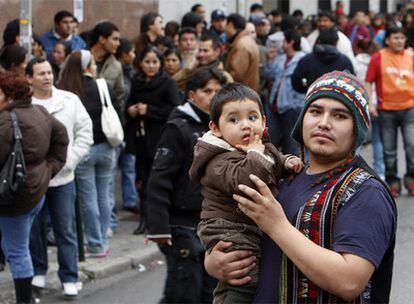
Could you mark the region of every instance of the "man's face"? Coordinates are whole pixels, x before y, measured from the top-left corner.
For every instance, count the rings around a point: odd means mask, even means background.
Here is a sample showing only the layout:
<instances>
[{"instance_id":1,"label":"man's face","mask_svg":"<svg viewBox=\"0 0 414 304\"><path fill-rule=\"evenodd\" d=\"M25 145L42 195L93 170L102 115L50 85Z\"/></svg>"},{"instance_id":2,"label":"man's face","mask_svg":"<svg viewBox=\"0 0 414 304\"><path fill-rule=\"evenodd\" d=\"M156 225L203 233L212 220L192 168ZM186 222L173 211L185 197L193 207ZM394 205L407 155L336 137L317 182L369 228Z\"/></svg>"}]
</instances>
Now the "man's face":
<instances>
[{"instance_id":1,"label":"man's face","mask_svg":"<svg viewBox=\"0 0 414 304\"><path fill-rule=\"evenodd\" d=\"M181 51L188 52L195 50L197 46L197 42L196 35L195 35L191 33L184 33L179 40L179 47Z\"/></svg>"},{"instance_id":2,"label":"man's face","mask_svg":"<svg viewBox=\"0 0 414 304\"><path fill-rule=\"evenodd\" d=\"M309 150L312 159L316 158L320 161L329 162L335 162L340 161L348 157L352 151L355 143L355 134L353 116L349 109L342 103L330 98L320 98L313 102L306 111L303 120L303 129L302 134L305 147Z\"/></svg>"},{"instance_id":3,"label":"man's face","mask_svg":"<svg viewBox=\"0 0 414 304\"><path fill-rule=\"evenodd\" d=\"M165 35L163 27L163 20L161 16L159 16L155 18L154 23L153 25L149 26L150 31L154 33L155 35L159 37L159 36L163 36Z\"/></svg>"},{"instance_id":4,"label":"man's face","mask_svg":"<svg viewBox=\"0 0 414 304\"><path fill-rule=\"evenodd\" d=\"M256 27L256 31L258 35L265 36L269 34L271 27L270 23L268 19L264 19L263 22L259 23Z\"/></svg>"},{"instance_id":5,"label":"man's face","mask_svg":"<svg viewBox=\"0 0 414 304\"><path fill-rule=\"evenodd\" d=\"M319 31L331 28L335 25L334 24L331 20L330 18L323 16L324 17L319 17L317 20L317 27L319 30Z\"/></svg>"},{"instance_id":6,"label":"man's face","mask_svg":"<svg viewBox=\"0 0 414 304\"><path fill-rule=\"evenodd\" d=\"M53 74L51 66L46 60L45 62L39 63L33 65L33 76L27 75L28 82L30 83L34 91L49 92L51 92L51 90L53 83Z\"/></svg>"},{"instance_id":7,"label":"man's face","mask_svg":"<svg viewBox=\"0 0 414 304\"><path fill-rule=\"evenodd\" d=\"M102 36L100 36L99 41L101 43L102 47L107 53L111 54L115 54L118 47L119 47L120 43L120 32L116 31L113 31L111 35L106 38L105 38Z\"/></svg>"},{"instance_id":8,"label":"man's face","mask_svg":"<svg viewBox=\"0 0 414 304\"><path fill-rule=\"evenodd\" d=\"M213 47L213 42L212 40L208 40L206 41L200 41L199 46L199 50L197 58L201 66L205 66L210 64L216 60L217 60L220 54L220 50L219 48L215 49Z\"/></svg>"},{"instance_id":9,"label":"man's face","mask_svg":"<svg viewBox=\"0 0 414 304\"><path fill-rule=\"evenodd\" d=\"M194 91L189 91L188 94L189 99L193 102L201 109L207 113L209 113L209 111L210 101L214 94L220 90L221 88L221 84L215 79L210 79L205 86Z\"/></svg>"},{"instance_id":10,"label":"man's face","mask_svg":"<svg viewBox=\"0 0 414 304\"><path fill-rule=\"evenodd\" d=\"M61 36L65 38L72 34L73 30L73 18L68 16L61 19L59 23L56 23L55 31Z\"/></svg>"},{"instance_id":11,"label":"man's face","mask_svg":"<svg viewBox=\"0 0 414 304\"><path fill-rule=\"evenodd\" d=\"M285 39L283 41L282 48L284 53L288 53L289 50L293 48L293 44L294 42L293 40L289 42Z\"/></svg>"},{"instance_id":12,"label":"man's face","mask_svg":"<svg viewBox=\"0 0 414 304\"><path fill-rule=\"evenodd\" d=\"M205 19L205 17L206 11L204 7L204 5L203 7L202 5L198 7L196 11L196 14L199 15L203 22Z\"/></svg>"},{"instance_id":13,"label":"man's face","mask_svg":"<svg viewBox=\"0 0 414 304\"><path fill-rule=\"evenodd\" d=\"M248 32L251 37L255 40L257 38L256 29L253 23L249 22L246 23L245 31Z\"/></svg>"},{"instance_id":14,"label":"man's face","mask_svg":"<svg viewBox=\"0 0 414 304\"><path fill-rule=\"evenodd\" d=\"M395 52L399 52L404 50L406 41L406 36L402 33L393 33L395 34L391 34L386 40L386 45Z\"/></svg>"},{"instance_id":15,"label":"man's face","mask_svg":"<svg viewBox=\"0 0 414 304\"><path fill-rule=\"evenodd\" d=\"M225 30L225 34L226 32L227 37L231 37L236 33L236 29L233 24L232 22L227 22L226 25Z\"/></svg>"},{"instance_id":16,"label":"man's face","mask_svg":"<svg viewBox=\"0 0 414 304\"><path fill-rule=\"evenodd\" d=\"M222 33L225 31L227 22L226 18L222 17L217 20L212 20L211 22L212 26L217 32Z\"/></svg>"}]
</instances>

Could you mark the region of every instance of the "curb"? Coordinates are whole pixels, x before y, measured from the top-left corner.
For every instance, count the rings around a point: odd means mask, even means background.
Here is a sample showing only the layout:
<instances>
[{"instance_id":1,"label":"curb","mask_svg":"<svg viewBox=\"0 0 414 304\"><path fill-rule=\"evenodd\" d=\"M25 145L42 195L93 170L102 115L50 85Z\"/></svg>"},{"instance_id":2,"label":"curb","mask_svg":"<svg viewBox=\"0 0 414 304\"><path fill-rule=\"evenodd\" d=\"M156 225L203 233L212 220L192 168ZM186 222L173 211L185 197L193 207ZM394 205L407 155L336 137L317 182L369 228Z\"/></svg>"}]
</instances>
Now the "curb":
<instances>
[{"instance_id":1,"label":"curb","mask_svg":"<svg viewBox=\"0 0 414 304\"><path fill-rule=\"evenodd\" d=\"M149 262L161 254L156 244L150 244L145 247L132 251L121 257L115 257L111 259L103 260L102 263L95 263L91 265L79 266L79 281L85 283L106 278L140 267L141 265ZM45 295L54 293L61 292L61 283L57 275L57 265L49 265L51 266L47 276L47 286L41 293L41 295ZM0 303L8 304L15 303L13 282L11 280L9 283L3 284L0 288Z\"/></svg>"}]
</instances>

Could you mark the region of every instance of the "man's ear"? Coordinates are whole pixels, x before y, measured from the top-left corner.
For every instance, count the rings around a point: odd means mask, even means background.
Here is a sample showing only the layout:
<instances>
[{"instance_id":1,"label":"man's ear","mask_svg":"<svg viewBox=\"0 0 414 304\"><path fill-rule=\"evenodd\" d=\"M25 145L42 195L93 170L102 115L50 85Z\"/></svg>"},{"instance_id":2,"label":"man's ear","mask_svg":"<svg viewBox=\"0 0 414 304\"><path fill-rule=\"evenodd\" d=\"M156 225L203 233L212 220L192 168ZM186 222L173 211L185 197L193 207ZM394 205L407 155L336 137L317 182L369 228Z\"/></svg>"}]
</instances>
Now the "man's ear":
<instances>
[{"instance_id":1,"label":"man's ear","mask_svg":"<svg viewBox=\"0 0 414 304\"><path fill-rule=\"evenodd\" d=\"M212 121L210 121L209 124L209 129L211 130L212 134L219 138L222 137L221 133L217 125Z\"/></svg>"},{"instance_id":2,"label":"man's ear","mask_svg":"<svg viewBox=\"0 0 414 304\"><path fill-rule=\"evenodd\" d=\"M194 97L195 93L193 90L189 90L187 93L187 96L189 100L194 101Z\"/></svg>"}]
</instances>

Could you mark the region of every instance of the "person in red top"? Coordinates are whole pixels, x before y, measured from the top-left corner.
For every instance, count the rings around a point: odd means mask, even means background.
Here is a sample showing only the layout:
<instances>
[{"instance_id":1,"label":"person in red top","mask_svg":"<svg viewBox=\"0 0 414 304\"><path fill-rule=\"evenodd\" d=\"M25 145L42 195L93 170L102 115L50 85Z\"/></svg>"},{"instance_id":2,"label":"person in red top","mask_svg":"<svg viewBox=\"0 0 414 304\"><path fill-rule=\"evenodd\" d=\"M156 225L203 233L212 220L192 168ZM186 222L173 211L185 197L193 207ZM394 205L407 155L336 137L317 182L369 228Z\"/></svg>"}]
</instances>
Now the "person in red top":
<instances>
[{"instance_id":1,"label":"person in red top","mask_svg":"<svg viewBox=\"0 0 414 304\"><path fill-rule=\"evenodd\" d=\"M384 148L385 173L387 182L394 197L398 197L401 191L401 185L397 170L398 165L397 156L397 133L399 128L401 129L406 157L406 174L404 179L406 187L410 196L414 196L414 59L414 52L410 49L405 49L406 38L403 28L393 26L386 30L385 40L387 47L374 54L371 59L366 76L367 87L370 97L373 88L372 84L375 83L377 92L378 102L376 109L370 100L370 112L373 117L379 116L381 127L381 132Z\"/></svg>"}]
</instances>

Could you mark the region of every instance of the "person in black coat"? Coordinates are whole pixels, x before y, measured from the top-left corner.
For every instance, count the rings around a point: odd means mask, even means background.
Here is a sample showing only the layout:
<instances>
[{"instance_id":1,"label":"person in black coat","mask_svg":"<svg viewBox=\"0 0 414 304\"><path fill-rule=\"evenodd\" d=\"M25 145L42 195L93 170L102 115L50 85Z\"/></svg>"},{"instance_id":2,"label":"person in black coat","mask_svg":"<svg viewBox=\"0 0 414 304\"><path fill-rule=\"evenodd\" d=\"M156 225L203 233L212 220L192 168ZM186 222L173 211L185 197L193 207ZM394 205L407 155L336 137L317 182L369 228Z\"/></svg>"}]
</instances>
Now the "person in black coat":
<instances>
[{"instance_id":1,"label":"person in black coat","mask_svg":"<svg viewBox=\"0 0 414 304\"><path fill-rule=\"evenodd\" d=\"M339 38L338 37L337 30L331 28L321 31L313 50L313 52L303 57L299 62L291 78L293 89L300 93L305 93L311 84L318 78L324 74L335 70L342 71L346 70L354 75L354 69L352 63L348 57L340 53L336 47Z\"/></svg>"},{"instance_id":2,"label":"person in black coat","mask_svg":"<svg viewBox=\"0 0 414 304\"><path fill-rule=\"evenodd\" d=\"M197 235L196 230L200 217L202 198L200 185L191 182L188 174L193 158L193 150L198 138L208 131L210 98L228 81L220 70L204 67L197 70L187 78L186 88L188 99L185 104L174 109L170 116L160 139L147 187L148 191L147 199L148 207L148 239L157 243L167 262L167 276L162 303L212 303L212 291L217 283L204 271L204 249Z\"/></svg>"},{"instance_id":3,"label":"person in black coat","mask_svg":"<svg viewBox=\"0 0 414 304\"><path fill-rule=\"evenodd\" d=\"M137 175L139 175L142 182L141 209L141 218L140 225L134 233L139 234L145 232L145 211L146 185L158 142L161 136L163 128L173 108L181 104L178 87L176 83L163 68L163 55L155 46L147 46L141 53L138 58L140 67L140 71L136 74L132 80L130 96L127 102L126 109L126 150L127 152L136 154L137 168Z\"/></svg>"}]
</instances>

